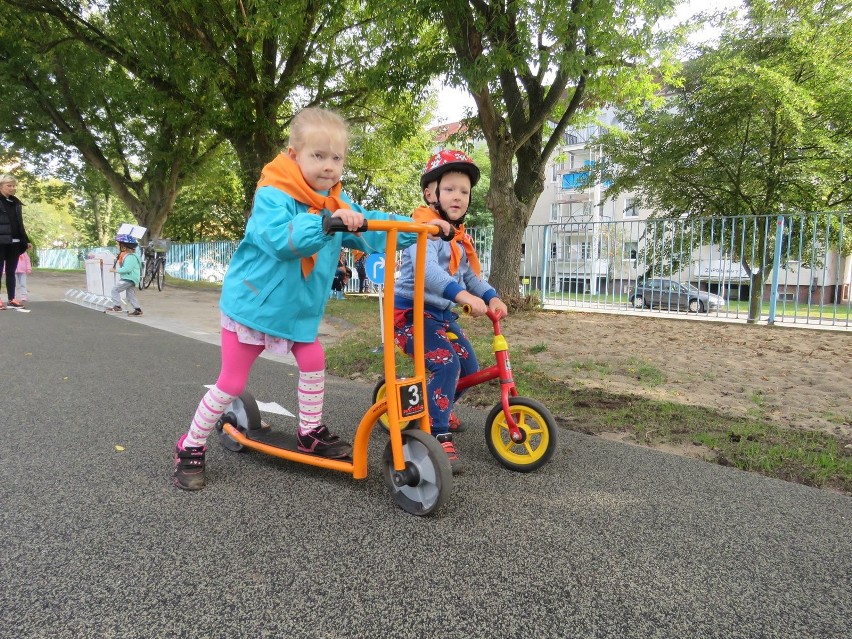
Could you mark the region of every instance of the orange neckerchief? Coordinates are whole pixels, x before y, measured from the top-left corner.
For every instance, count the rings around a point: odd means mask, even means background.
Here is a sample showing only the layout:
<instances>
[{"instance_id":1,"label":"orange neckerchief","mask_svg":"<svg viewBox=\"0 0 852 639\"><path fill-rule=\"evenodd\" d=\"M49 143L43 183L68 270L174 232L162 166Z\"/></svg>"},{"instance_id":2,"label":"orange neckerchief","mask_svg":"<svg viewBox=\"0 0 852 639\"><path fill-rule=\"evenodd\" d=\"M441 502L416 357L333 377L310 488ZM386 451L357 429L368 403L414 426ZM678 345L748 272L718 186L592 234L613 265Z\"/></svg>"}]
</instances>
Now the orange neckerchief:
<instances>
[{"instance_id":1,"label":"orange neckerchief","mask_svg":"<svg viewBox=\"0 0 852 639\"><path fill-rule=\"evenodd\" d=\"M454 275L457 271L460 263L461 255L461 248L464 248L469 263L475 274L479 277L481 273L481 266L471 238L465 231L465 226L462 224L457 227L454 238L450 241L451 253L449 269L449 273ZM412 216L414 221L423 224L429 224L433 220L438 219L442 219L439 213L430 207L420 206L414 210Z\"/></svg>"},{"instance_id":2,"label":"orange neckerchief","mask_svg":"<svg viewBox=\"0 0 852 639\"><path fill-rule=\"evenodd\" d=\"M349 205L341 199L342 187L340 182L336 183L330 190L329 195L323 195L312 189L305 180L298 165L285 153L280 153L274 160L264 166L257 187L272 186L286 193L298 201L309 206L309 213L318 214L323 210L328 210L332 213L341 208L350 209ZM307 278L313 269L316 261L316 256L312 255L301 259L301 268L303 277Z\"/></svg>"},{"instance_id":3,"label":"orange neckerchief","mask_svg":"<svg viewBox=\"0 0 852 639\"><path fill-rule=\"evenodd\" d=\"M121 250L118 256L117 263L119 267L123 265L123 262L126 257L131 251L127 250Z\"/></svg>"}]
</instances>

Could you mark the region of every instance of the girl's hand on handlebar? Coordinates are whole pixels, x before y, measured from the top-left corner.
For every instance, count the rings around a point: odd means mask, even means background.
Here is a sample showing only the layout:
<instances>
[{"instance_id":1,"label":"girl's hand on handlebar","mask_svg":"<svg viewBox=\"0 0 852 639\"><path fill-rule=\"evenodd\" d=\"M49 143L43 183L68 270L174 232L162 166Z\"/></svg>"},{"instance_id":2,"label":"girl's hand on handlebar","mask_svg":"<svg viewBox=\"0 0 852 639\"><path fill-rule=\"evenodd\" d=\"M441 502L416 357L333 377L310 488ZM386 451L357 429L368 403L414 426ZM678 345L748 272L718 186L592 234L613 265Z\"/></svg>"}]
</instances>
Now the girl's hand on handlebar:
<instances>
[{"instance_id":1,"label":"girl's hand on handlebar","mask_svg":"<svg viewBox=\"0 0 852 639\"><path fill-rule=\"evenodd\" d=\"M455 301L459 304L464 306L466 311L472 316L475 317L486 315L488 309L483 300L466 291L462 291L456 296Z\"/></svg>"},{"instance_id":2,"label":"girl's hand on handlebar","mask_svg":"<svg viewBox=\"0 0 852 639\"><path fill-rule=\"evenodd\" d=\"M505 303L499 298L496 297L491 299L488 306L491 312L496 316L498 320L503 318L508 315L508 309Z\"/></svg>"},{"instance_id":3,"label":"girl's hand on handlebar","mask_svg":"<svg viewBox=\"0 0 852 639\"><path fill-rule=\"evenodd\" d=\"M350 232L356 232L364 224L364 215L358 212L350 209L339 209L332 214L332 217L341 219L346 225Z\"/></svg>"}]
</instances>

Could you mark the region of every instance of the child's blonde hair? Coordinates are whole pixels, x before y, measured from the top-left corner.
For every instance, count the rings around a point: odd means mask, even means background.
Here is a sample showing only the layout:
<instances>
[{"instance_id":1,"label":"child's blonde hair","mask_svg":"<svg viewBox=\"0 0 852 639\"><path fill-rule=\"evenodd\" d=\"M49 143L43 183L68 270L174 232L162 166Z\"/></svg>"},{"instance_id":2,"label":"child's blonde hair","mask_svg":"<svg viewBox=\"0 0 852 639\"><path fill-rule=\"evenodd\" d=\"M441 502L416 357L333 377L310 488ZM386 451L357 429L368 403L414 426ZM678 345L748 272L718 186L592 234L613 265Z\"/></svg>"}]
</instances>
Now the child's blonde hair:
<instances>
[{"instance_id":1,"label":"child's blonde hair","mask_svg":"<svg viewBox=\"0 0 852 639\"><path fill-rule=\"evenodd\" d=\"M296 114L291 122L288 146L299 151L306 141L307 133L309 129L318 129L326 132L330 135L336 134L341 136L345 145L348 141L348 125L342 116L334 111L316 107L304 108Z\"/></svg>"}]
</instances>

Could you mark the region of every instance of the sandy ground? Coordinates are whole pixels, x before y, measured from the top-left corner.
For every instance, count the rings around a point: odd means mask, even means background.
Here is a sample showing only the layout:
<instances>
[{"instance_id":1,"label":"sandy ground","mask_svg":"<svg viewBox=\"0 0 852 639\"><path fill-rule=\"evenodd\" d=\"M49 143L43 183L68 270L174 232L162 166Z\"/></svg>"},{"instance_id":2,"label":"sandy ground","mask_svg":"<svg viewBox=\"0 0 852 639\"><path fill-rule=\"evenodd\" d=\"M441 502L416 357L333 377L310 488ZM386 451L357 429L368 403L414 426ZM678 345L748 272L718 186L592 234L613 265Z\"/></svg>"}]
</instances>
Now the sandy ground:
<instances>
[{"instance_id":1,"label":"sandy ground","mask_svg":"<svg viewBox=\"0 0 852 639\"><path fill-rule=\"evenodd\" d=\"M826 431L852 443L852 331L698 321L684 313L681 319L572 312L546 312L523 318L522 325L505 324L512 347L545 348L534 356L553 373L571 380L573 384L714 408L729 414L760 417L785 427Z\"/></svg>"},{"instance_id":2,"label":"sandy ground","mask_svg":"<svg viewBox=\"0 0 852 639\"><path fill-rule=\"evenodd\" d=\"M544 312L508 320L503 324L512 349L541 350L535 356L553 373L580 385L715 408L730 414L759 416L785 427L826 431L852 443L852 331L698 321L685 314L680 319L571 312ZM138 293L145 316L127 319L218 344L218 291L179 289L167 286L161 293L152 288ZM85 288L85 277L80 273L36 272L30 276L30 301L62 301L68 288ZM331 321L323 321L320 339L327 344L341 337L342 331Z\"/></svg>"}]
</instances>

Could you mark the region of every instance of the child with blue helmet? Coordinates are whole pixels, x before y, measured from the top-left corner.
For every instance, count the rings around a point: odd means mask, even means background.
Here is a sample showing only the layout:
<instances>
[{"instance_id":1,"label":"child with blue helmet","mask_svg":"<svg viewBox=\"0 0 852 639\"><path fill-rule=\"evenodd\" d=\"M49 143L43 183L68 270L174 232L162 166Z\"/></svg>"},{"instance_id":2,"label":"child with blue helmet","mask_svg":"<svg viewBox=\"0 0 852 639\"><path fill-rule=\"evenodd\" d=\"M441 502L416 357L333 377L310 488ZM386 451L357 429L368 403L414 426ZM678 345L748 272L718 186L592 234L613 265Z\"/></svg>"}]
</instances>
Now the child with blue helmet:
<instances>
[{"instance_id":1,"label":"child with blue helmet","mask_svg":"<svg viewBox=\"0 0 852 639\"><path fill-rule=\"evenodd\" d=\"M138 287L141 274L141 261L135 252L139 242L133 236L125 234L117 234L114 239L118 242L120 252L114 266L109 271L118 274L120 278L117 284L112 288L111 295L113 306L105 312L110 313L122 313L121 293L124 292L127 302L134 308L128 315L139 316L143 314L134 290Z\"/></svg>"}]
</instances>

